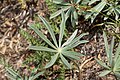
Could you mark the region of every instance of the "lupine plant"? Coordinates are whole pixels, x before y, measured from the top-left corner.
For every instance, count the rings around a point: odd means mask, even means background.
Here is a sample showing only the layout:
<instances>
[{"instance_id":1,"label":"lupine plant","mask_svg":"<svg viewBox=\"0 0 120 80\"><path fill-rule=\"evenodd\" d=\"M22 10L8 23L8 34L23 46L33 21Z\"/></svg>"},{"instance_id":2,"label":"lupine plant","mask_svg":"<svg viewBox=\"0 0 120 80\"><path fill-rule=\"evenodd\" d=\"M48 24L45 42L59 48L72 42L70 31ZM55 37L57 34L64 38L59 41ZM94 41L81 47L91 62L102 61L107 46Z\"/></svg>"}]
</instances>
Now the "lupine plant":
<instances>
[{"instance_id":1,"label":"lupine plant","mask_svg":"<svg viewBox=\"0 0 120 80\"><path fill-rule=\"evenodd\" d=\"M73 27L74 26L78 24L78 16L77 9L79 5L79 2L80 4L82 0L71 0L67 2L66 2L63 0L53 0L53 4L54 3L60 6L60 10L56 11L55 13L51 14L50 19L51 19L61 14L63 10L64 11L66 12L66 20L70 15L71 18L71 22Z\"/></svg>"},{"instance_id":2,"label":"lupine plant","mask_svg":"<svg viewBox=\"0 0 120 80\"><path fill-rule=\"evenodd\" d=\"M82 56L84 55L77 52L72 51L70 50L77 46L83 43L87 43L89 41L85 40L79 40L84 36L88 34L86 33L84 33L76 37L77 33L78 30L75 30L73 34L69 37L71 38L68 38L66 42L63 43L63 38L64 34L65 26L66 21L64 12L62 12L62 21L60 25L60 28L59 39L57 40L53 31L53 30L50 25L43 17L39 16L39 17L42 21L48 30L53 41L53 43L37 28L33 25L30 25L30 28L34 30L39 36L42 39L51 47L37 46L31 45L29 48L29 49L36 50L44 51L49 52L53 54L53 56L51 56L51 60L50 62L46 64L45 68L49 68L50 67L56 62L58 58L61 59L62 62L70 69L72 68L70 63L69 63L67 59L69 58L71 60L80 60L80 56Z\"/></svg>"},{"instance_id":3,"label":"lupine plant","mask_svg":"<svg viewBox=\"0 0 120 80\"><path fill-rule=\"evenodd\" d=\"M91 2L90 0L88 4L91 5L94 3L99 3L86 11L88 11L88 12L85 16L86 19L90 18L91 20L92 23L96 17L101 13L102 15L104 12L105 16L104 14L104 20L108 19L110 15L111 16L115 16L115 20L118 20L120 13L120 9L119 0L91 0Z\"/></svg>"},{"instance_id":4,"label":"lupine plant","mask_svg":"<svg viewBox=\"0 0 120 80\"><path fill-rule=\"evenodd\" d=\"M114 47L114 36L112 39L110 47L109 47L107 39L105 32L103 32L103 34L105 45L105 50L107 58L108 63L107 61L107 63L100 60L96 58L96 60L99 64L105 68L106 69L102 72L101 73L99 76L104 76L110 73L111 73L117 77L119 80L120 78L120 42L116 50L114 51L116 51L113 55ZM113 56L114 54L114 58Z\"/></svg>"}]
</instances>

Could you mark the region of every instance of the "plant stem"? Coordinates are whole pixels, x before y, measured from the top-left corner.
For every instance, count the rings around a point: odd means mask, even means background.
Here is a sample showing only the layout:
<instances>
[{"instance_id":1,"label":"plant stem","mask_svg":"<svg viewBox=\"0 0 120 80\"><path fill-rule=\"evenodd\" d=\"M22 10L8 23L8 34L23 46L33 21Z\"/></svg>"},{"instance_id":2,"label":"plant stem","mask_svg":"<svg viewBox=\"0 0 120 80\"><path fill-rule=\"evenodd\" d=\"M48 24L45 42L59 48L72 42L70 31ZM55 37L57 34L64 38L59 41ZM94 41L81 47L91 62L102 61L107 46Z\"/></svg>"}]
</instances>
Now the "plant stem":
<instances>
[{"instance_id":1,"label":"plant stem","mask_svg":"<svg viewBox=\"0 0 120 80\"><path fill-rule=\"evenodd\" d=\"M74 61L73 60L74 63L77 67L79 72L78 73L78 80L82 80L81 71L79 65Z\"/></svg>"}]
</instances>

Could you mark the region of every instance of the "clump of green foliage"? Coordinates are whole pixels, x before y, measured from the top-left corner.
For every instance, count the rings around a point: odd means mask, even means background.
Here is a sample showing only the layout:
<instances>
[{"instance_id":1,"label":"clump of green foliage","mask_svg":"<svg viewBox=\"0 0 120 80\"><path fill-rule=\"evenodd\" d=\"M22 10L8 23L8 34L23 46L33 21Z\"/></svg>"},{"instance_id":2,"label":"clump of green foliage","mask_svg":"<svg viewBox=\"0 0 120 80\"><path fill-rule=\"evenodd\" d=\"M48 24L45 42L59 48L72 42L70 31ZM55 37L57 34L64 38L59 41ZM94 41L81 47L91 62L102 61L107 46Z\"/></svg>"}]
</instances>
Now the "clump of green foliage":
<instances>
[{"instance_id":1,"label":"clump of green foliage","mask_svg":"<svg viewBox=\"0 0 120 80\"><path fill-rule=\"evenodd\" d=\"M71 60L76 59L74 60L79 60L79 57L82 56L83 56L83 55L73 51L70 51L70 50L79 45L83 43L89 42L86 40L79 40L84 36L88 34L86 33L82 34L77 37L76 38L77 32L79 30L75 30L75 31L65 43L61 42L63 41L63 37L64 33L66 20L65 18L65 14L63 12L62 14L62 21L60 25L60 26L59 40L58 41L56 40L55 35L50 25L49 24L43 17L39 16L42 21L48 30L53 41L53 44L49 39L48 40L45 36L39 29L32 25L30 25L30 28L34 30L40 37L41 38L51 47L37 46L30 46L29 49L36 50L45 51L53 53L53 56L51 56L51 60L50 62L46 64L45 68L49 68L50 67L56 62L59 57L65 65L70 69L72 68L70 64L66 59L65 57L69 58Z\"/></svg>"},{"instance_id":2,"label":"clump of green foliage","mask_svg":"<svg viewBox=\"0 0 120 80\"><path fill-rule=\"evenodd\" d=\"M32 73L31 74L27 76L27 75L22 76L17 72L11 68L6 68L7 76L8 76L10 80L34 80L38 78L38 77L44 73L44 72L45 71L41 72L36 73L36 70L32 71Z\"/></svg>"},{"instance_id":3,"label":"clump of green foliage","mask_svg":"<svg viewBox=\"0 0 120 80\"><path fill-rule=\"evenodd\" d=\"M105 70L98 76L104 76L110 73L111 73L117 77L117 79L120 79L120 62L119 64L120 60L120 42L116 50L114 51L116 51L113 55L114 47L114 36L112 39L110 47L109 47L107 39L105 32L103 32L103 34L105 45L105 50L107 57L108 62L104 62L96 58L96 60L99 64L105 68ZM113 56L114 54L114 58Z\"/></svg>"},{"instance_id":4,"label":"clump of green foliage","mask_svg":"<svg viewBox=\"0 0 120 80\"><path fill-rule=\"evenodd\" d=\"M101 14L105 16L103 18L105 19L103 20L110 19L108 18L114 16L116 21L117 20L118 20L120 13L120 9L119 0L92 0L88 2L89 6L90 4L91 6L91 8L87 10L87 14L85 16L86 19L90 18L92 23L99 14ZM92 3L93 4L97 4L94 6L92 6Z\"/></svg>"}]
</instances>

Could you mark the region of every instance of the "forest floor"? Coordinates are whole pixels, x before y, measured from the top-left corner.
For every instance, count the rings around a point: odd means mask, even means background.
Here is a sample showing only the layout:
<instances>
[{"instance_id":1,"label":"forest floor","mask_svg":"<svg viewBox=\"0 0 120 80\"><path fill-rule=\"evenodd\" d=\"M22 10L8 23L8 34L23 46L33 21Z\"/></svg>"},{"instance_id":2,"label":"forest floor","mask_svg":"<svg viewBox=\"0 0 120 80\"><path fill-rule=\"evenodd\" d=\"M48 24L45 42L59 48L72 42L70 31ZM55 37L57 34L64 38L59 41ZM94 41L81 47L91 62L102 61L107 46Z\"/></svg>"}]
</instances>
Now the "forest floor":
<instances>
[{"instance_id":1,"label":"forest floor","mask_svg":"<svg viewBox=\"0 0 120 80\"><path fill-rule=\"evenodd\" d=\"M23 61L26 57L28 57L31 52L28 48L29 43L24 37L23 38L19 32L20 28L22 28L27 31L31 33L33 32L31 31L29 31L28 28L27 24L35 22L33 16L35 14L37 14L46 17L47 14L49 14L47 7L44 0L40 0L36 3L28 3L28 5L26 5L26 8L21 8L20 4L16 1L14 1L8 2L7 0L3 0L3 1L4 2L0 1L0 57L4 57L4 58L6 61L8 63L17 68L17 69L20 68ZM89 55L82 58L82 63L79 64L79 66L81 70L81 80L115 80L115 78L111 75L109 75L105 77L99 77L98 75L103 69L102 67L97 64L94 58L96 57L102 60L103 60L106 58L104 52L105 52L104 47L104 43L102 34L100 29L98 29L94 28L89 31L89 34L85 39L89 40L89 43L82 45L79 46L75 49L77 50L84 54ZM0 66L0 80L7 80L5 73L4 68L1 64ZM75 80L77 80L76 76L78 72L78 70L73 70L75 71L71 72L72 76L66 77L66 80L69 80L73 78ZM79 31L81 31L81 27L84 28L88 27L91 28L87 22L83 22L79 21L79 24L78 26L79 28L80 26Z\"/></svg>"}]
</instances>

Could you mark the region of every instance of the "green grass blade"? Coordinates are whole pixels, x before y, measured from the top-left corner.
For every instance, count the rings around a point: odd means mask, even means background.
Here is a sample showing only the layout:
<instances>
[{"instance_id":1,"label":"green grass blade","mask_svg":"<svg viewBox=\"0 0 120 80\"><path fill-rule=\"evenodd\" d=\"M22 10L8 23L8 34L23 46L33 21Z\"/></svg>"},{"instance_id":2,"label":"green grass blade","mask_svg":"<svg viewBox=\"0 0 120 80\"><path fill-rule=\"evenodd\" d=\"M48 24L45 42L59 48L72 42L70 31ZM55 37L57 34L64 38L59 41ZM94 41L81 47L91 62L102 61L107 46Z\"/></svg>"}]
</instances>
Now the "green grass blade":
<instances>
[{"instance_id":1,"label":"green grass blade","mask_svg":"<svg viewBox=\"0 0 120 80\"><path fill-rule=\"evenodd\" d=\"M40 30L33 25L29 25L29 27L35 31L40 37L41 38L52 47L55 49L57 48L46 38L46 36L40 31L38 31Z\"/></svg>"},{"instance_id":2,"label":"green grass blade","mask_svg":"<svg viewBox=\"0 0 120 80\"><path fill-rule=\"evenodd\" d=\"M36 50L44 51L51 52L58 52L56 50L49 48L41 46L30 46L29 49Z\"/></svg>"},{"instance_id":3,"label":"green grass blade","mask_svg":"<svg viewBox=\"0 0 120 80\"><path fill-rule=\"evenodd\" d=\"M54 43L56 46L57 48L58 46L55 36L54 32L51 27L49 23L45 20L46 19L41 16L38 17L42 20L42 21L48 30L52 38Z\"/></svg>"},{"instance_id":4,"label":"green grass blade","mask_svg":"<svg viewBox=\"0 0 120 80\"><path fill-rule=\"evenodd\" d=\"M112 71L109 70L105 70L101 72L99 76L102 77L110 73Z\"/></svg>"},{"instance_id":5,"label":"green grass blade","mask_svg":"<svg viewBox=\"0 0 120 80\"><path fill-rule=\"evenodd\" d=\"M61 53L60 56L60 57L63 63L70 69L71 69L71 66L69 62L68 64L68 62Z\"/></svg>"},{"instance_id":6,"label":"green grass blade","mask_svg":"<svg viewBox=\"0 0 120 80\"><path fill-rule=\"evenodd\" d=\"M110 69L105 63L101 61L96 58L94 59L102 66L107 69Z\"/></svg>"},{"instance_id":7,"label":"green grass blade","mask_svg":"<svg viewBox=\"0 0 120 80\"><path fill-rule=\"evenodd\" d=\"M77 34L77 31L79 30L75 30L74 33L69 37L71 38L67 38L69 39L61 46L63 47L70 44Z\"/></svg>"},{"instance_id":8,"label":"green grass blade","mask_svg":"<svg viewBox=\"0 0 120 80\"><path fill-rule=\"evenodd\" d=\"M59 53L58 53L53 56L51 56L51 61L50 62L46 64L45 68L48 68L52 66L56 61L59 55Z\"/></svg>"},{"instance_id":9,"label":"green grass blade","mask_svg":"<svg viewBox=\"0 0 120 80\"><path fill-rule=\"evenodd\" d=\"M59 42L59 47L61 47L62 40L64 33L66 20L65 22L65 15L63 11L62 13L62 21L60 25L60 29Z\"/></svg>"},{"instance_id":10,"label":"green grass blade","mask_svg":"<svg viewBox=\"0 0 120 80\"><path fill-rule=\"evenodd\" d=\"M110 55L109 52L110 54L109 47L106 34L105 33L104 31L103 34L105 45L105 49L108 60L109 62L110 60Z\"/></svg>"}]
</instances>

